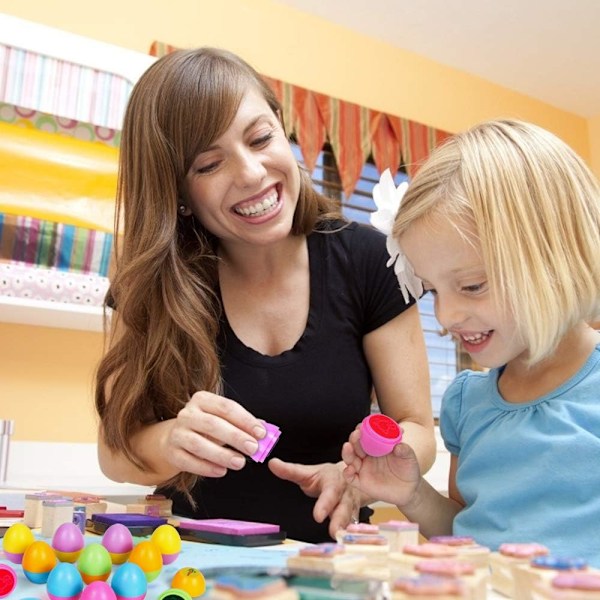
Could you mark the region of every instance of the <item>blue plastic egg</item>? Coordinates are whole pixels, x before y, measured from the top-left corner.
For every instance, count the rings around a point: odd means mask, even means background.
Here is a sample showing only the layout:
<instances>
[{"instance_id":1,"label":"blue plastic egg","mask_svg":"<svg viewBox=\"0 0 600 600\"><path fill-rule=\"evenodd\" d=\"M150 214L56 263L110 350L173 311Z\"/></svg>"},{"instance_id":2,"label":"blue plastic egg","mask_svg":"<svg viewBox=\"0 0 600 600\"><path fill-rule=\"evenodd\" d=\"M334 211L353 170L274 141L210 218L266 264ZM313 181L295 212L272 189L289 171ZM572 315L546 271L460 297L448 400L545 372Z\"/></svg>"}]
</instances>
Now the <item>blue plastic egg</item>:
<instances>
[{"instance_id":1,"label":"blue plastic egg","mask_svg":"<svg viewBox=\"0 0 600 600\"><path fill-rule=\"evenodd\" d=\"M118 600L141 600L145 597L147 590L147 581L145 573L140 566L135 563L128 562L117 568L112 577L111 584L112 588L115 593Z\"/></svg>"},{"instance_id":2,"label":"blue plastic egg","mask_svg":"<svg viewBox=\"0 0 600 600\"><path fill-rule=\"evenodd\" d=\"M72 563L66 562L61 562L49 574L47 582L47 594L51 600L76 600L80 595L83 590L84 585L83 580L77 568Z\"/></svg>"}]
</instances>

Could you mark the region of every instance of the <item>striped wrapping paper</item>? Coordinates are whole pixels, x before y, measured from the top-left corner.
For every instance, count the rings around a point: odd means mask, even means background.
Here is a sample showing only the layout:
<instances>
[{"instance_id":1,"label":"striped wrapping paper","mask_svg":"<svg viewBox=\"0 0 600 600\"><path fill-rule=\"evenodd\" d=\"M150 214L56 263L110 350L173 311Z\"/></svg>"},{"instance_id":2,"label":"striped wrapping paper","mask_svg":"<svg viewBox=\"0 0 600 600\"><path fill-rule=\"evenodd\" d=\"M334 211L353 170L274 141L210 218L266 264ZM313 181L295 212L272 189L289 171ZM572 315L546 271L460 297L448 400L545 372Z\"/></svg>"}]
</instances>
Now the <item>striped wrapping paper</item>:
<instances>
[{"instance_id":1,"label":"striped wrapping paper","mask_svg":"<svg viewBox=\"0 0 600 600\"><path fill-rule=\"evenodd\" d=\"M47 221L24 217L0 214L0 261L15 262L67 271L108 276L109 266L113 243L113 234Z\"/></svg>"},{"instance_id":2,"label":"striped wrapping paper","mask_svg":"<svg viewBox=\"0 0 600 600\"><path fill-rule=\"evenodd\" d=\"M113 129L120 129L127 101L131 92L133 84L121 76L88 67L0 44L0 101L26 108Z\"/></svg>"}]
</instances>

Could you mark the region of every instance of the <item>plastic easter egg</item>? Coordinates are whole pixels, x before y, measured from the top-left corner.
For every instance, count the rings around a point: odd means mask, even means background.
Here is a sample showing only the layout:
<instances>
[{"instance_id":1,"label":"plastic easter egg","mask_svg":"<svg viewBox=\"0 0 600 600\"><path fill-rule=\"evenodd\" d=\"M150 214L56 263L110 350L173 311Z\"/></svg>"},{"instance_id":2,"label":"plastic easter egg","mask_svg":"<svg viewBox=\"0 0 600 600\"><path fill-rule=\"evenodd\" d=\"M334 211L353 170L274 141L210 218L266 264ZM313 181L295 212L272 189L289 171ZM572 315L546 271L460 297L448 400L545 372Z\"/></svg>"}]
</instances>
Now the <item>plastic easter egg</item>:
<instances>
[{"instance_id":1,"label":"plastic easter egg","mask_svg":"<svg viewBox=\"0 0 600 600\"><path fill-rule=\"evenodd\" d=\"M24 574L31 583L41 584L46 583L50 573L57 563L57 559L53 549L47 542L38 540L28 546L23 555L22 565Z\"/></svg>"},{"instance_id":2,"label":"plastic easter egg","mask_svg":"<svg viewBox=\"0 0 600 600\"><path fill-rule=\"evenodd\" d=\"M134 563L141 567L146 577L147 582L151 582L158 577L163 566L162 557L160 550L156 544L149 540L145 540L138 543L133 549L129 558L129 562Z\"/></svg>"},{"instance_id":3,"label":"plastic easter egg","mask_svg":"<svg viewBox=\"0 0 600 600\"><path fill-rule=\"evenodd\" d=\"M84 588L84 584L81 576L75 565L69 562L61 562L55 566L49 574L46 586L48 597L52 600L76 600L80 595Z\"/></svg>"},{"instance_id":4,"label":"plastic easter egg","mask_svg":"<svg viewBox=\"0 0 600 600\"><path fill-rule=\"evenodd\" d=\"M204 576L199 570L189 567L178 569L171 582L171 587L187 591L192 598L200 597L206 591L206 584Z\"/></svg>"},{"instance_id":5,"label":"plastic easter egg","mask_svg":"<svg viewBox=\"0 0 600 600\"><path fill-rule=\"evenodd\" d=\"M96 580L85 587L79 599L80 600L117 600L116 596L110 585L109 585L104 581Z\"/></svg>"},{"instance_id":6,"label":"plastic easter egg","mask_svg":"<svg viewBox=\"0 0 600 600\"><path fill-rule=\"evenodd\" d=\"M105 547L99 543L91 543L84 548L77 562L77 567L82 576L84 582L88 585L95 581L105 581L109 578L112 568L112 562L109 553Z\"/></svg>"},{"instance_id":7,"label":"plastic easter egg","mask_svg":"<svg viewBox=\"0 0 600 600\"><path fill-rule=\"evenodd\" d=\"M123 564L128 558L134 546L133 536L128 528L124 525L120 523L115 523L107 528L102 538L102 545L108 550L113 564L118 565Z\"/></svg>"},{"instance_id":8,"label":"plastic easter egg","mask_svg":"<svg viewBox=\"0 0 600 600\"><path fill-rule=\"evenodd\" d=\"M9 597L14 589L16 588L17 582L17 574L15 570L9 565L5 564L0 564L0 598Z\"/></svg>"},{"instance_id":9,"label":"plastic easter egg","mask_svg":"<svg viewBox=\"0 0 600 600\"><path fill-rule=\"evenodd\" d=\"M164 566L170 564L178 558L181 550L181 539L177 530L172 525L164 524L156 528L149 539L157 545L161 553Z\"/></svg>"},{"instance_id":10,"label":"plastic easter egg","mask_svg":"<svg viewBox=\"0 0 600 600\"><path fill-rule=\"evenodd\" d=\"M117 568L113 576L111 582L111 586L116 596L117 600L143 600L146 595L148 585L147 584L146 575L140 566L132 562L128 562Z\"/></svg>"},{"instance_id":11,"label":"plastic easter egg","mask_svg":"<svg viewBox=\"0 0 600 600\"><path fill-rule=\"evenodd\" d=\"M83 535L77 525L71 522L60 524L53 535L51 545L54 550L57 557L61 562L66 562L73 563L77 561L85 544L85 540Z\"/></svg>"},{"instance_id":12,"label":"plastic easter egg","mask_svg":"<svg viewBox=\"0 0 600 600\"><path fill-rule=\"evenodd\" d=\"M35 540L34 536L30 528L22 523L15 523L8 528L4 535L3 539L2 548L7 559L16 564L22 564L23 555L28 546L32 544Z\"/></svg>"}]
</instances>

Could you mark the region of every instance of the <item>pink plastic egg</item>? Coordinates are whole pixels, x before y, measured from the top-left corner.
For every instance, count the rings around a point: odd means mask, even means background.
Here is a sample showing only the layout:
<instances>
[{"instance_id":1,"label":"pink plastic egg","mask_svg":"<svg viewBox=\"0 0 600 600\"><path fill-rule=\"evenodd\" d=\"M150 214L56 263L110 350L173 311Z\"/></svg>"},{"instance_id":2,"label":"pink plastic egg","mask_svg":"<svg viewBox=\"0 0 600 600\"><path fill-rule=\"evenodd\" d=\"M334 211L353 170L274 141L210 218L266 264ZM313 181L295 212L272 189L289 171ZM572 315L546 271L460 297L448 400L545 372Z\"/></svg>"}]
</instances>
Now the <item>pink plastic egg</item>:
<instances>
[{"instance_id":1,"label":"pink plastic egg","mask_svg":"<svg viewBox=\"0 0 600 600\"><path fill-rule=\"evenodd\" d=\"M118 565L124 563L128 558L134 546L133 538L131 533L125 525L119 523L115 523L106 530L102 538L102 545L106 548L110 555L113 564Z\"/></svg>"},{"instance_id":2,"label":"pink plastic egg","mask_svg":"<svg viewBox=\"0 0 600 600\"><path fill-rule=\"evenodd\" d=\"M117 600L117 597L111 587L104 581L94 581L85 587L79 599L80 600Z\"/></svg>"},{"instance_id":3,"label":"pink plastic egg","mask_svg":"<svg viewBox=\"0 0 600 600\"><path fill-rule=\"evenodd\" d=\"M77 561L85 544L84 537L77 525L71 522L61 524L56 530L52 538L52 546L58 559L62 562L66 562L73 563Z\"/></svg>"}]
</instances>

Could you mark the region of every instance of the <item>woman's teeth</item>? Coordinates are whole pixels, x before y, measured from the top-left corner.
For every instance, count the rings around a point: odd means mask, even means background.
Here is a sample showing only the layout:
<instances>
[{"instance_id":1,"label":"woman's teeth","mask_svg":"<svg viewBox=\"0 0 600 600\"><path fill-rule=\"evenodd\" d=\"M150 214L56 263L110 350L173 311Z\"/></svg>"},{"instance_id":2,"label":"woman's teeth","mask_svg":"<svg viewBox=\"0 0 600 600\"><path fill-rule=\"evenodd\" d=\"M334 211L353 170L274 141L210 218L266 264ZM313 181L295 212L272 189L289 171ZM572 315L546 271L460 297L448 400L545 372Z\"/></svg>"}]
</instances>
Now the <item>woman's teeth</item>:
<instances>
[{"instance_id":1,"label":"woman's teeth","mask_svg":"<svg viewBox=\"0 0 600 600\"><path fill-rule=\"evenodd\" d=\"M262 200L253 204L242 207L235 207L234 210L237 214L248 217L261 216L271 211L276 205L278 200L278 196L276 192L274 192Z\"/></svg>"}]
</instances>

